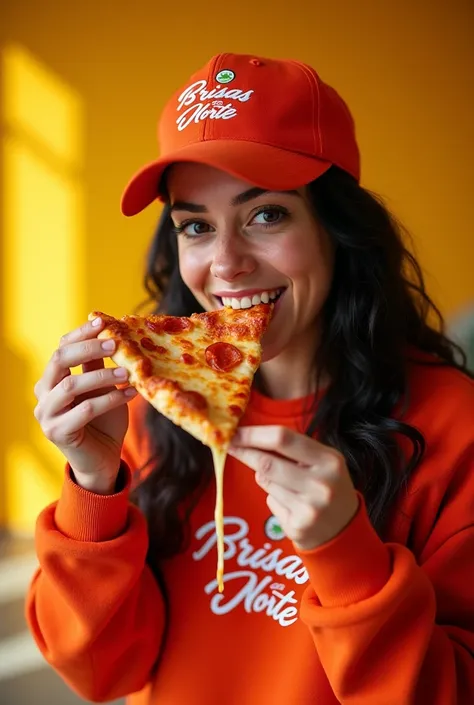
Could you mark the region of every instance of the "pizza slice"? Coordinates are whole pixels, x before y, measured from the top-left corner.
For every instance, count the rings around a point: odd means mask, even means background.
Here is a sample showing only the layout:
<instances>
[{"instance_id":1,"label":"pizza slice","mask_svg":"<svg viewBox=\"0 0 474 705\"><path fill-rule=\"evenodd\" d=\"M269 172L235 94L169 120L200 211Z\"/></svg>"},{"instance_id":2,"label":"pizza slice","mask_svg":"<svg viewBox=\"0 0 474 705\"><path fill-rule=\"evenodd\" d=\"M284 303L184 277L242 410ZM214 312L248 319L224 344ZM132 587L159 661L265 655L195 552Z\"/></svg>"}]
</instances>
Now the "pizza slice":
<instances>
[{"instance_id":1,"label":"pizza slice","mask_svg":"<svg viewBox=\"0 0 474 705\"><path fill-rule=\"evenodd\" d=\"M223 589L223 473L228 446L248 403L253 377L261 362L261 340L271 318L273 304L260 304L247 309L235 310L229 307L188 317L175 317L164 315L153 315L146 317L132 315L117 319L100 312L92 312L88 318L101 317L106 325L97 337L114 339L117 345L116 352L111 356L114 362L129 371L129 381L154 408L209 447L212 452L216 477L216 506L215 515L218 555L217 579L220 593Z\"/></svg>"}]
</instances>

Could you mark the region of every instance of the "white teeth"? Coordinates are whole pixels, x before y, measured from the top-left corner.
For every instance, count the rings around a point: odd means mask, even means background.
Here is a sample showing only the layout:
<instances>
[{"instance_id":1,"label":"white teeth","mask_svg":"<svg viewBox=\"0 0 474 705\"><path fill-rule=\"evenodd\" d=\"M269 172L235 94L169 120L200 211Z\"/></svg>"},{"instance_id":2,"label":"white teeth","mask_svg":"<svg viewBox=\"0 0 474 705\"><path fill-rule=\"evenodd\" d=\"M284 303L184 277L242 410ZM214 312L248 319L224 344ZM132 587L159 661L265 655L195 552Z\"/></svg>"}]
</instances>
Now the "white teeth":
<instances>
[{"instance_id":1,"label":"white teeth","mask_svg":"<svg viewBox=\"0 0 474 705\"><path fill-rule=\"evenodd\" d=\"M223 305L227 307L231 307L234 309L247 309L261 303L267 304L271 301L277 298L282 291L282 289L276 289L278 290L264 291L260 294L256 294L251 297L247 296L238 299L234 297L223 297L222 300Z\"/></svg>"}]
</instances>

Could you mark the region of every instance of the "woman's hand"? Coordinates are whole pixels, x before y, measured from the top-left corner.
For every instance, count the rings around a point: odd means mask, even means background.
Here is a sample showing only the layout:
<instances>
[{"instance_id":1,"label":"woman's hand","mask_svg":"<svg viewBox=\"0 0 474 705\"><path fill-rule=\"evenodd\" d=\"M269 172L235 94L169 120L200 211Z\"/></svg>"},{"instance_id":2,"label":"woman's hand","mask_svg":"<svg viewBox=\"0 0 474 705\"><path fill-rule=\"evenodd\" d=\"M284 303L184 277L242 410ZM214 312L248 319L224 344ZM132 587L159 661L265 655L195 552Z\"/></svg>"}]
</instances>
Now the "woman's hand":
<instances>
[{"instance_id":1,"label":"woman's hand","mask_svg":"<svg viewBox=\"0 0 474 705\"><path fill-rule=\"evenodd\" d=\"M114 385L127 383L129 373L122 368L104 368L104 358L113 354L115 342L96 339L103 326L101 319L95 319L62 337L58 348L53 354L41 378L35 387L35 395L38 401L34 414L45 436L56 445L68 460L78 485L97 493L108 494L113 493L120 464L121 449L128 424L128 412L127 403L137 394L133 387L119 389ZM72 375L70 368L82 365L82 374Z\"/></svg>"},{"instance_id":2,"label":"woman's hand","mask_svg":"<svg viewBox=\"0 0 474 705\"><path fill-rule=\"evenodd\" d=\"M268 493L267 506L279 520L286 535L302 550L311 550L331 540L345 528L357 512L359 501L343 456L337 451L311 438L281 426L257 426L239 428L229 450L230 454L256 471L256 482Z\"/></svg>"}]
</instances>

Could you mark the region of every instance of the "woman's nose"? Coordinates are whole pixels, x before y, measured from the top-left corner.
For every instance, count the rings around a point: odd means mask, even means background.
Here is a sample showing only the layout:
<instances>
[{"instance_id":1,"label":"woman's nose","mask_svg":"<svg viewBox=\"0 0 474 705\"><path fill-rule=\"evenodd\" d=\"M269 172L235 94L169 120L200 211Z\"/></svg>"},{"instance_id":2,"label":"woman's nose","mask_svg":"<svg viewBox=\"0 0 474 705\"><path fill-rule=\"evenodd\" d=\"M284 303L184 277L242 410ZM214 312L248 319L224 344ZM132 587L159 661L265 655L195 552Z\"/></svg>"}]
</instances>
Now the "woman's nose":
<instances>
[{"instance_id":1,"label":"woman's nose","mask_svg":"<svg viewBox=\"0 0 474 705\"><path fill-rule=\"evenodd\" d=\"M215 250L213 254L210 270L212 275L217 278L227 281L231 281L243 274L249 274L255 269L256 263L254 257L250 254L249 249L246 243L240 242L239 234L234 234L233 236L220 239L218 238L215 243Z\"/></svg>"}]
</instances>

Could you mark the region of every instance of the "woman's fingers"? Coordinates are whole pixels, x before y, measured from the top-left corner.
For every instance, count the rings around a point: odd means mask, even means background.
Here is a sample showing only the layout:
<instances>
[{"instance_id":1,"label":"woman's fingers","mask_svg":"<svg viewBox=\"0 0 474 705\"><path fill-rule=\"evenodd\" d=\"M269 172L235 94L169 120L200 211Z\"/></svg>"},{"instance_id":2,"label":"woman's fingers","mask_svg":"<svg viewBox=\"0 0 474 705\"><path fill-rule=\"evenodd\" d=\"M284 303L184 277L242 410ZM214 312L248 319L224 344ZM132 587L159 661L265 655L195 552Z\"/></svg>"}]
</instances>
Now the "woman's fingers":
<instances>
[{"instance_id":1,"label":"woman's fingers","mask_svg":"<svg viewBox=\"0 0 474 705\"><path fill-rule=\"evenodd\" d=\"M291 492L284 488L274 484L270 489L266 500L267 505L274 515L278 517L287 536L302 548L309 528L316 526L321 514L321 510L325 507L319 507L309 502L303 496Z\"/></svg>"},{"instance_id":2,"label":"woman's fingers","mask_svg":"<svg viewBox=\"0 0 474 705\"><path fill-rule=\"evenodd\" d=\"M42 395L50 391L64 378L71 374L67 358L64 354L62 349L74 343L79 343L83 341L91 341L95 339L103 326L103 321L99 318L89 321L63 336L60 341L58 348L53 354L48 364L42 377L35 386L34 391L36 398L39 400ZM104 364L102 359L96 363L96 369ZM109 353L104 352L103 358Z\"/></svg>"},{"instance_id":3,"label":"woman's fingers","mask_svg":"<svg viewBox=\"0 0 474 705\"><path fill-rule=\"evenodd\" d=\"M260 426L242 427L238 429L232 440L232 446L258 449L274 452L295 462L299 462L308 465L313 465L319 457L336 452L312 438L290 429L280 426Z\"/></svg>"},{"instance_id":4,"label":"woman's fingers","mask_svg":"<svg viewBox=\"0 0 474 705\"><path fill-rule=\"evenodd\" d=\"M84 427L94 419L103 414L130 401L137 393L134 387L130 387L124 390L113 389L105 394L87 399L58 417L48 417L42 425L43 434L57 446L73 446L77 439L81 438Z\"/></svg>"},{"instance_id":5,"label":"woman's fingers","mask_svg":"<svg viewBox=\"0 0 474 705\"><path fill-rule=\"evenodd\" d=\"M70 368L80 365L84 365L93 361L101 361L100 367L103 367L103 358L112 354L115 348L115 341L109 340L88 339L80 342L68 343L59 347L53 354L47 366L43 376L35 390L38 400L42 394L49 393L61 380L70 375Z\"/></svg>"},{"instance_id":6,"label":"woman's fingers","mask_svg":"<svg viewBox=\"0 0 474 705\"><path fill-rule=\"evenodd\" d=\"M229 451L258 472L260 465L270 464L269 457L277 459L272 463L272 470L285 469L289 466L305 467L311 470L310 478L314 478L318 480L332 482L336 481L344 471L346 466L343 456L336 450L298 432L279 426L256 426L254 427L243 427L238 430L233 439Z\"/></svg>"},{"instance_id":7,"label":"woman's fingers","mask_svg":"<svg viewBox=\"0 0 474 705\"><path fill-rule=\"evenodd\" d=\"M304 495L314 506L324 506L330 497L330 488L321 481L320 474L313 467L298 465L280 456L250 448L237 448L231 447L228 452L256 472L256 482L268 493L273 485L279 486L292 493Z\"/></svg>"},{"instance_id":8,"label":"woman's fingers","mask_svg":"<svg viewBox=\"0 0 474 705\"><path fill-rule=\"evenodd\" d=\"M97 336L102 329L104 324L103 320L99 317L93 317L87 322L64 336L61 340L60 347L64 346L63 345L90 339L94 336ZM101 358L87 361L82 364L82 372L88 372L104 368L104 361L102 356ZM113 348L111 346L111 352L113 352Z\"/></svg>"},{"instance_id":9,"label":"woman's fingers","mask_svg":"<svg viewBox=\"0 0 474 705\"><path fill-rule=\"evenodd\" d=\"M56 358L56 362L60 364L64 367L74 367L91 362L102 360L114 352L116 345L115 341L111 340L88 339L84 341L68 344L57 349L53 356Z\"/></svg>"},{"instance_id":10,"label":"woman's fingers","mask_svg":"<svg viewBox=\"0 0 474 705\"><path fill-rule=\"evenodd\" d=\"M296 496L292 497L282 488L275 487L271 494L268 495L266 502L270 510L280 521L283 529L287 537L291 539L300 548L304 549L305 538L309 527L314 527L318 520L320 513L318 509L298 500Z\"/></svg>"},{"instance_id":11,"label":"woman's fingers","mask_svg":"<svg viewBox=\"0 0 474 705\"><path fill-rule=\"evenodd\" d=\"M274 482L294 491L304 491L306 483L307 468L303 473L302 469L284 458L276 455L251 448L234 447L232 446L228 452L257 473L257 482L262 485Z\"/></svg>"},{"instance_id":12,"label":"woman's fingers","mask_svg":"<svg viewBox=\"0 0 474 705\"><path fill-rule=\"evenodd\" d=\"M52 417L66 409L83 395L87 395L93 392L100 392L111 391L115 389L115 385L125 383L128 378L128 372L123 368L103 368L81 374L65 376L43 400L39 402L37 416L39 420L44 417Z\"/></svg>"},{"instance_id":13,"label":"woman's fingers","mask_svg":"<svg viewBox=\"0 0 474 705\"><path fill-rule=\"evenodd\" d=\"M285 527L289 520L290 516L290 510L285 506L279 502L276 498L269 494L266 499L266 503L271 512L275 516L279 519L282 526Z\"/></svg>"},{"instance_id":14,"label":"woman's fingers","mask_svg":"<svg viewBox=\"0 0 474 705\"><path fill-rule=\"evenodd\" d=\"M102 328L103 326L103 321L99 318L95 318L95 319L88 321L77 328L62 336L60 343L60 348L67 344L78 342L96 337Z\"/></svg>"},{"instance_id":15,"label":"woman's fingers","mask_svg":"<svg viewBox=\"0 0 474 705\"><path fill-rule=\"evenodd\" d=\"M287 536L293 541L298 544L303 540L308 527L316 524L320 510L300 500L297 496L278 486L274 486L266 499L267 505L274 515L278 517Z\"/></svg>"}]
</instances>

